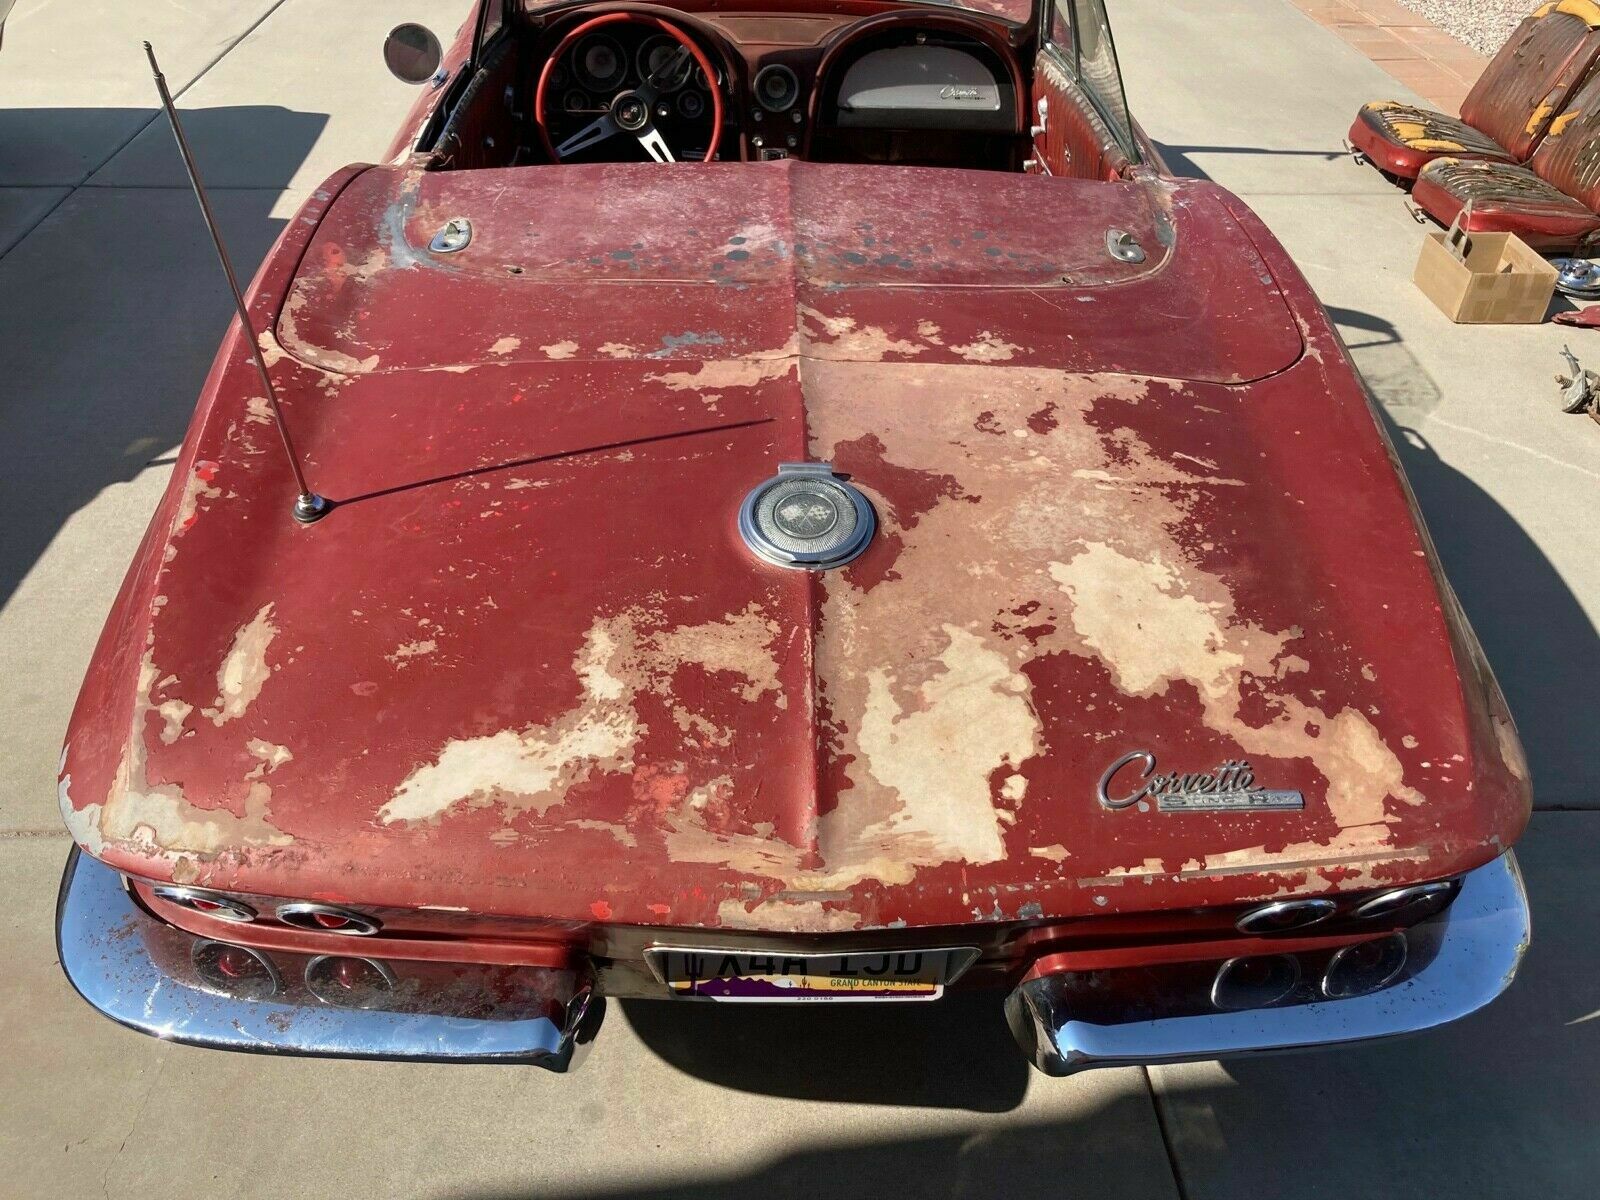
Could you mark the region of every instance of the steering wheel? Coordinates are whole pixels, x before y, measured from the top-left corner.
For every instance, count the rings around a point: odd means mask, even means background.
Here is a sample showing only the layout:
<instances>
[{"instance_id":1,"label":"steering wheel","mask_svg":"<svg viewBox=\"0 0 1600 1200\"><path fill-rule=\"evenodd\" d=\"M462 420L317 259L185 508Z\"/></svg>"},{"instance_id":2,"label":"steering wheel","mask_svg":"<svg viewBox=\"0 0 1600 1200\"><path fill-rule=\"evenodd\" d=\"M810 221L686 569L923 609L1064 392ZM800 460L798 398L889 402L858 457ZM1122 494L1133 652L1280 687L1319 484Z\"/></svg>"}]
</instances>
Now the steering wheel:
<instances>
[{"instance_id":1,"label":"steering wheel","mask_svg":"<svg viewBox=\"0 0 1600 1200\"><path fill-rule=\"evenodd\" d=\"M547 58L538 81L535 98L535 122L546 151L554 163L618 134L633 135L653 160L660 162L679 161L652 122L652 114L659 97L692 56L710 83L712 131L703 162L714 161L720 139L723 115L722 101L713 66L692 39L675 25L659 17L629 12L616 12L599 16L581 23L565 35ZM610 102L607 112L557 145L551 139L547 118L547 102L555 67L580 39L600 27L620 23L642 24L665 33L679 43L678 49L637 87L619 92Z\"/></svg>"}]
</instances>

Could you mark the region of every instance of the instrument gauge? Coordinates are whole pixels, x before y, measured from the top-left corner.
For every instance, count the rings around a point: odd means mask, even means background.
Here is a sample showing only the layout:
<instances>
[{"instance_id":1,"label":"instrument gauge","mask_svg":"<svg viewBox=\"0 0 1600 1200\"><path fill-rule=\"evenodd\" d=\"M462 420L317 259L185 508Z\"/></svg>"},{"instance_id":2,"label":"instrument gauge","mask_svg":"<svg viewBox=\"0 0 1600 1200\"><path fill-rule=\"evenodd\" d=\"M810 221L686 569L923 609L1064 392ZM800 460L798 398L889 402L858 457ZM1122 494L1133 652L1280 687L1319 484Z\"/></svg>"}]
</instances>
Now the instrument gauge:
<instances>
[{"instance_id":1,"label":"instrument gauge","mask_svg":"<svg viewBox=\"0 0 1600 1200\"><path fill-rule=\"evenodd\" d=\"M636 56L635 65L641 80L648 79L653 72L666 65L683 46L674 39L661 34L645 39L640 45ZM697 71L695 60L691 57L686 59L675 74L663 83L661 90L670 93L681 89Z\"/></svg>"},{"instance_id":2,"label":"instrument gauge","mask_svg":"<svg viewBox=\"0 0 1600 1200\"><path fill-rule=\"evenodd\" d=\"M692 120L697 119L705 114L707 107L705 98L700 92L693 90L684 90L677 97L677 110L682 117Z\"/></svg>"},{"instance_id":3,"label":"instrument gauge","mask_svg":"<svg viewBox=\"0 0 1600 1200\"><path fill-rule=\"evenodd\" d=\"M753 83L754 94L760 106L771 113L781 113L790 110L799 98L800 86L795 72L783 64L768 64L756 74Z\"/></svg>"},{"instance_id":4,"label":"instrument gauge","mask_svg":"<svg viewBox=\"0 0 1600 1200\"><path fill-rule=\"evenodd\" d=\"M574 48L572 59L574 73L579 84L590 91L604 93L615 90L623 84L628 72L628 59L617 40L603 34L594 34L585 38Z\"/></svg>"}]
</instances>

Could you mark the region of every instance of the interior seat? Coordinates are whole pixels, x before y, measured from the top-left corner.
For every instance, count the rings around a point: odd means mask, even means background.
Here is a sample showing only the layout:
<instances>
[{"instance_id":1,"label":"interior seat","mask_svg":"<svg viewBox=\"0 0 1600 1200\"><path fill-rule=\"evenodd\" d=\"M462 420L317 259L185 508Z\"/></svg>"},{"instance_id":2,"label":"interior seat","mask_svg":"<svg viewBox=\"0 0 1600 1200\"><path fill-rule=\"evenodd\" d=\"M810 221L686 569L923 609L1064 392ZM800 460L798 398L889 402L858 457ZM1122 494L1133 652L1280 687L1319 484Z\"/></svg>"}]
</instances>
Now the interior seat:
<instances>
[{"instance_id":1,"label":"interior seat","mask_svg":"<svg viewBox=\"0 0 1600 1200\"><path fill-rule=\"evenodd\" d=\"M1443 157L1511 163L1526 162L1544 138L1555 115L1561 111L1600 57L1600 0L1547 0L1526 17L1482 74L1462 105L1460 118L1398 101L1375 101L1362 107L1349 134L1350 143L1387 174L1414 180L1428 163Z\"/></svg>"},{"instance_id":2,"label":"interior seat","mask_svg":"<svg viewBox=\"0 0 1600 1200\"><path fill-rule=\"evenodd\" d=\"M1461 223L1468 232L1514 232L1535 249L1546 251L1569 251L1600 232L1600 100L1600 74L1596 72L1551 122L1547 134L1526 165L1449 158L1437 159L1423 169L1412 192L1415 202L1438 221L1449 225L1471 203Z\"/></svg>"}]
</instances>

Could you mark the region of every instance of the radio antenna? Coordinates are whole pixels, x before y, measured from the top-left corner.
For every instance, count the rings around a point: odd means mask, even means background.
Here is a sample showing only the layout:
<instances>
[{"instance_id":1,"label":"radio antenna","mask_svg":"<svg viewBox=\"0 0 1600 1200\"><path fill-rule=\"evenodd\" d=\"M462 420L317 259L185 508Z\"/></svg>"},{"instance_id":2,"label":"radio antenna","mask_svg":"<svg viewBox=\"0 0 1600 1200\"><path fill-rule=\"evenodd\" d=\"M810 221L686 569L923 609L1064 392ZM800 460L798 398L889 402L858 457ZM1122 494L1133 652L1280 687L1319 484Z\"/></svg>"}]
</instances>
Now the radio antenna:
<instances>
[{"instance_id":1,"label":"radio antenna","mask_svg":"<svg viewBox=\"0 0 1600 1200\"><path fill-rule=\"evenodd\" d=\"M255 332L230 259L203 185L166 81L150 43L145 41L144 46L164 109L234 300L244 336L248 340L272 416L285 450L298 492L292 513L296 521L309 524L319 519L331 509L331 503L309 488L281 409L259 338Z\"/></svg>"}]
</instances>

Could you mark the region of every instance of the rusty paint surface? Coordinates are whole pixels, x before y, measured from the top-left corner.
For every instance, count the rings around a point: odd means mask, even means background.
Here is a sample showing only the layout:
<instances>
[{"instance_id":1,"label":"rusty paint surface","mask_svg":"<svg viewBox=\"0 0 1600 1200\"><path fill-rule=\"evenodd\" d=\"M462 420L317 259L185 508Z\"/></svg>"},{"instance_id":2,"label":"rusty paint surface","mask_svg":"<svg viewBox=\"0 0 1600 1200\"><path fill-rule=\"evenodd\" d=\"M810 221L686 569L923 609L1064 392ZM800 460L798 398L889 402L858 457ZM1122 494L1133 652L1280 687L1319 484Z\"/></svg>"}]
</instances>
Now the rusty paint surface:
<instances>
[{"instance_id":1,"label":"rusty paint surface","mask_svg":"<svg viewBox=\"0 0 1600 1200\"><path fill-rule=\"evenodd\" d=\"M310 529L288 519L292 490L236 333L223 346L170 486L101 639L63 753L61 805L78 842L122 870L232 890L493 918L812 932L1143 913L1436 877L1488 861L1519 835L1528 805L1526 770L1497 689L1437 572L1388 448L1329 323L1281 249L1240 203L1209 183L1131 184L793 163L781 166L573 167L424 175L398 167L344 172L318 191L265 266L251 299L309 475L340 507ZM780 461L832 460L873 500L882 530L864 557L821 578L763 566L738 541L737 505ZM1306 811L1223 815L1100 810L1095 785L1109 762L1136 748L1185 773L1247 758L1263 785L1304 791ZM465 215L477 230L470 250L444 261L424 248L443 218ZM1136 268L1105 254L1106 228L1128 228L1152 253Z\"/></svg>"}]
</instances>

